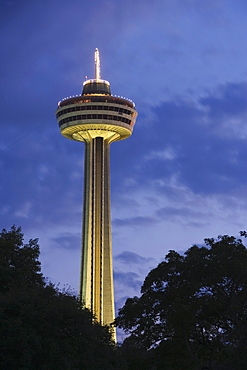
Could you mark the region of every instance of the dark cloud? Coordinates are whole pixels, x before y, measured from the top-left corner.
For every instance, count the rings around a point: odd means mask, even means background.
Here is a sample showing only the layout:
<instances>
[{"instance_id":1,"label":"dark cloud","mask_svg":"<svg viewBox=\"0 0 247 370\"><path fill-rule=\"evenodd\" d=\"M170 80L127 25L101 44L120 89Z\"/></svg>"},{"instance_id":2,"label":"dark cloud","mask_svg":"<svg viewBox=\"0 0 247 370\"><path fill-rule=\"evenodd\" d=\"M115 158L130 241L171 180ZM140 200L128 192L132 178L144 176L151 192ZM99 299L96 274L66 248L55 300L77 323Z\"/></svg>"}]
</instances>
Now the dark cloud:
<instances>
[{"instance_id":1,"label":"dark cloud","mask_svg":"<svg viewBox=\"0 0 247 370\"><path fill-rule=\"evenodd\" d=\"M221 119L234 117L236 118L240 116L240 118L243 114L247 115L247 83L227 83L229 84L220 87L216 93L216 96L211 94L204 98L200 99L200 103L204 106L208 108L208 117L215 121Z\"/></svg>"},{"instance_id":2,"label":"dark cloud","mask_svg":"<svg viewBox=\"0 0 247 370\"><path fill-rule=\"evenodd\" d=\"M54 247L58 248L62 248L70 250L80 250L81 248L81 235L77 235L74 233L63 233L59 236L51 239L51 245Z\"/></svg>"},{"instance_id":3,"label":"dark cloud","mask_svg":"<svg viewBox=\"0 0 247 370\"><path fill-rule=\"evenodd\" d=\"M177 184L183 185L195 193L204 194L228 194L236 191L240 183L247 183L247 173L243 170L247 153L247 146L243 139L247 134L246 126L247 108L247 84L243 83L220 86L218 91L211 93L199 100L199 104L190 100L165 101L153 110L153 117L149 125L141 128L142 132L137 132L135 139L138 145L128 142L129 150L123 155L119 152L123 166L123 177L132 179L128 187L113 174L114 182L119 185L114 189L121 189L123 193L125 188L131 193L132 189L138 188L139 184L151 187L155 185L159 191L161 182L163 187L170 183L170 179L175 177ZM131 167L127 164L131 162Z\"/></svg>"},{"instance_id":4,"label":"dark cloud","mask_svg":"<svg viewBox=\"0 0 247 370\"><path fill-rule=\"evenodd\" d=\"M182 218L185 222L185 220L188 221L188 218L192 219L190 218L200 219L204 217L204 214L201 212L193 210L192 208L182 207L174 208L176 207L165 207L161 208L156 211L156 215L160 218L165 219L170 218L168 219L178 218Z\"/></svg>"},{"instance_id":5,"label":"dark cloud","mask_svg":"<svg viewBox=\"0 0 247 370\"><path fill-rule=\"evenodd\" d=\"M133 272L118 272L114 271L114 281L118 284L124 285L127 288L131 288L135 290L139 290L143 282L140 279L139 275Z\"/></svg>"},{"instance_id":6,"label":"dark cloud","mask_svg":"<svg viewBox=\"0 0 247 370\"><path fill-rule=\"evenodd\" d=\"M144 264L149 262L153 259L151 258L147 258L143 257L140 255L133 252L127 251L125 251L120 254L116 255L114 258L114 260L119 261L124 264L128 264L126 265L133 264Z\"/></svg>"},{"instance_id":7,"label":"dark cloud","mask_svg":"<svg viewBox=\"0 0 247 370\"><path fill-rule=\"evenodd\" d=\"M123 227L128 226L137 227L150 226L157 222L157 221L155 218L151 217L139 216L140 217L135 217L124 219L114 219L112 222L115 227Z\"/></svg>"},{"instance_id":8,"label":"dark cloud","mask_svg":"<svg viewBox=\"0 0 247 370\"><path fill-rule=\"evenodd\" d=\"M59 132L49 134L49 127L43 127L29 135L12 147L1 153L0 158L0 167L2 175L2 180L0 184L0 195L1 209L5 210L5 221L9 224L20 224L31 219L36 225L54 223L59 224L67 218L68 225L74 223L77 218L81 219L82 201L82 184L83 180L82 175L83 162L82 158L83 146L78 145L76 149L72 146L64 144ZM79 153L75 150L79 149ZM81 160L78 154L81 155Z\"/></svg>"}]
</instances>

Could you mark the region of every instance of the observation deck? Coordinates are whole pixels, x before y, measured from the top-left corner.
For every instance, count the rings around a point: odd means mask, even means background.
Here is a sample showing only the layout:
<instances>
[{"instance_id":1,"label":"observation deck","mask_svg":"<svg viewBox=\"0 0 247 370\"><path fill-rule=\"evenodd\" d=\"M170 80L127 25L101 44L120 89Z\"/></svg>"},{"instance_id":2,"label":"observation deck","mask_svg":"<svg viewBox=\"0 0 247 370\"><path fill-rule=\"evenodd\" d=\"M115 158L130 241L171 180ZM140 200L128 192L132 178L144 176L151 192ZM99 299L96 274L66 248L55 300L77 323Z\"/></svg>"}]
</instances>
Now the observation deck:
<instances>
[{"instance_id":1,"label":"observation deck","mask_svg":"<svg viewBox=\"0 0 247 370\"><path fill-rule=\"evenodd\" d=\"M110 84L108 81L97 78L84 81L82 95L67 98L58 103L58 108L56 112L56 117L58 121L61 133L65 137L73 140L87 142L96 137L102 137L109 143L116 141L125 139L131 136L137 115L135 108L134 103L127 99L122 97L118 97L111 95Z\"/></svg>"}]
</instances>

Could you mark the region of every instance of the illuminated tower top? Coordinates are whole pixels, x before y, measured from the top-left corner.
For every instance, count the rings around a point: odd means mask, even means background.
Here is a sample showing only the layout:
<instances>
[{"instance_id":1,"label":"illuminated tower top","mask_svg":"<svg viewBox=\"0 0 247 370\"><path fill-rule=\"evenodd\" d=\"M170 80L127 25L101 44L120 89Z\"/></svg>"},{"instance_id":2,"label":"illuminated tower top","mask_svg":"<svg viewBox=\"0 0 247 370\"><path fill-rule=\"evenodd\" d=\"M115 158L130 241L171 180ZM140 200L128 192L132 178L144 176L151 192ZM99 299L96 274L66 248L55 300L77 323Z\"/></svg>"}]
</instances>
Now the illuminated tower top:
<instances>
[{"instance_id":1,"label":"illuminated tower top","mask_svg":"<svg viewBox=\"0 0 247 370\"><path fill-rule=\"evenodd\" d=\"M96 47L95 54L95 78L93 79L86 80L83 84L83 88L82 95L87 94L102 94L111 95L110 87L110 83L108 81L101 79L100 70L100 62L99 51Z\"/></svg>"},{"instance_id":2,"label":"illuminated tower top","mask_svg":"<svg viewBox=\"0 0 247 370\"><path fill-rule=\"evenodd\" d=\"M130 100L124 97L111 95L110 84L109 82L100 78L100 62L98 49L95 50L95 78L86 80L83 84L82 94L79 96L71 96L58 103L58 107L56 114L60 129L62 135L73 140L88 142L94 137L102 137L109 143L127 138L131 136L137 115L134 103Z\"/></svg>"},{"instance_id":3,"label":"illuminated tower top","mask_svg":"<svg viewBox=\"0 0 247 370\"><path fill-rule=\"evenodd\" d=\"M95 77L96 81L99 80L100 80L100 61L99 52L97 48L96 47L95 54Z\"/></svg>"}]
</instances>

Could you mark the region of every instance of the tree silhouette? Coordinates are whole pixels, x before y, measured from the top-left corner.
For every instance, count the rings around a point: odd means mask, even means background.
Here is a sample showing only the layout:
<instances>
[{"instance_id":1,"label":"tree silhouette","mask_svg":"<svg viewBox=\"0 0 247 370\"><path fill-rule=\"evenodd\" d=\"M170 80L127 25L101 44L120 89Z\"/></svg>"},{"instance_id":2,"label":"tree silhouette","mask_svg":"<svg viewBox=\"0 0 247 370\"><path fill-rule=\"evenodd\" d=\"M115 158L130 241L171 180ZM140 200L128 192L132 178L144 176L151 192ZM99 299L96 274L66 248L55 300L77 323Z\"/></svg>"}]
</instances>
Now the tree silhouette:
<instances>
[{"instance_id":1,"label":"tree silhouette","mask_svg":"<svg viewBox=\"0 0 247 370\"><path fill-rule=\"evenodd\" d=\"M92 315L87 309L83 309L75 296L69 292L61 292L50 283L46 283L42 274L39 259L39 248L37 239L31 240L24 245L21 228L12 227L10 231L3 230L0 234L0 368L9 370L16 369L83 369L87 370L108 369L122 369L121 361L117 358L115 346L111 340L111 334L107 327L103 327L96 323L92 323Z\"/></svg>"},{"instance_id":2,"label":"tree silhouette","mask_svg":"<svg viewBox=\"0 0 247 370\"><path fill-rule=\"evenodd\" d=\"M182 255L174 251L170 251L163 262L150 272L146 278L142 287L140 298L136 297L127 300L123 308L120 311L115 324L131 335L125 340L124 348L135 347L142 350L146 349L153 360L156 369L245 369L247 361L247 250L240 239L226 235L213 239L205 239L205 246L199 247L195 245L189 249Z\"/></svg>"}]
</instances>

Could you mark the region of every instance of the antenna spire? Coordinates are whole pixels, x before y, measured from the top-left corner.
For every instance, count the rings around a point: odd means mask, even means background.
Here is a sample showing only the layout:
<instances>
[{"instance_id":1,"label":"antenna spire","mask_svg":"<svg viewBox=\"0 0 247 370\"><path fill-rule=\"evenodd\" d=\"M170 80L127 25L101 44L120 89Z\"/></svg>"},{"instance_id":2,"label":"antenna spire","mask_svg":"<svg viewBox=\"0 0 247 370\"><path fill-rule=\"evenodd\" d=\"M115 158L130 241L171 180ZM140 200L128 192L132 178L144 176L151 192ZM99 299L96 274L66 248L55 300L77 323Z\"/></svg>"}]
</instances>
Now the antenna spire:
<instances>
[{"instance_id":1,"label":"antenna spire","mask_svg":"<svg viewBox=\"0 0 247 370\"><path fill-rule=\"evenodd\" d=\"M96 80L100 80L100 61L99 52L98 48L96 48L95 53L95 78Z\"/></svg>"}]
</instances>

